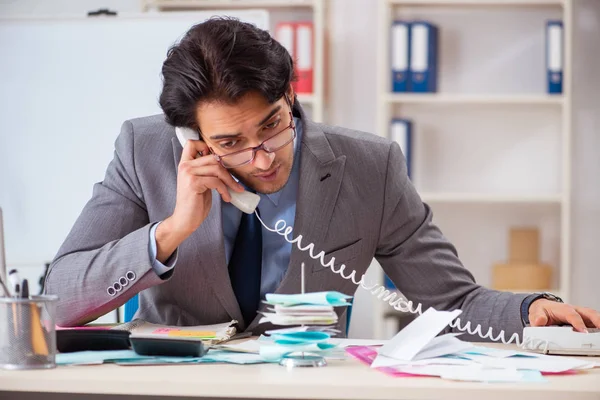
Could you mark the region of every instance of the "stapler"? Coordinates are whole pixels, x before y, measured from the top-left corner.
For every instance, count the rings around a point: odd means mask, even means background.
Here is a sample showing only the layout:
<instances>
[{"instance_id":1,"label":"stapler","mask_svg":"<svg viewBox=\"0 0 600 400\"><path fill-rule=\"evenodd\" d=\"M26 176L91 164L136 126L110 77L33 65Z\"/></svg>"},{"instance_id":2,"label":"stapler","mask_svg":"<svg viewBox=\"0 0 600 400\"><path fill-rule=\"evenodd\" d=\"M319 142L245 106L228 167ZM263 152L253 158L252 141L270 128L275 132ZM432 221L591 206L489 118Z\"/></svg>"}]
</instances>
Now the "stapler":
<instances>
[{"instance_id":1,"label":"stapler","mask_svg":"<svg viewBox=\"0 0 600 400\"><path fill-rule=\"evenodd\" d=\"M600 329L594 328L588 328L588 333L584 333L575 331L572 326L546 326L542 327L525 327L523 333L523 342L522 347L528 350L545 354L589 356L600 356Z\"/></svg>"}]
</instances>

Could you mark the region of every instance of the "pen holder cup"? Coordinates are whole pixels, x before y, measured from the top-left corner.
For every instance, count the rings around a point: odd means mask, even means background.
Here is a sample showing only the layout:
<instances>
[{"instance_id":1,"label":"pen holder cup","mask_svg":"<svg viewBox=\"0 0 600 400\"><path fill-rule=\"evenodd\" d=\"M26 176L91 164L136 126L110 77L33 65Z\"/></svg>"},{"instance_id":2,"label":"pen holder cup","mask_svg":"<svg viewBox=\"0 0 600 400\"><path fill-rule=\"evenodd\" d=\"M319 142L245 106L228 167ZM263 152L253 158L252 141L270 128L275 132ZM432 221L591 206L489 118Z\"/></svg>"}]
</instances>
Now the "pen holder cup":
<instances>
[{"instance_id":1,"label":"pen holder cup","mask_svg":"<svg viewBox=\"0 0 600 400\"><path fill-rule=\"evenodd\" d=\"M9 369L35 369L54 368L56 364L56 338L55 323L57 296L32 296L28 298L20 298L0 297L0 368Z\"/></svg>"}]
</instances>

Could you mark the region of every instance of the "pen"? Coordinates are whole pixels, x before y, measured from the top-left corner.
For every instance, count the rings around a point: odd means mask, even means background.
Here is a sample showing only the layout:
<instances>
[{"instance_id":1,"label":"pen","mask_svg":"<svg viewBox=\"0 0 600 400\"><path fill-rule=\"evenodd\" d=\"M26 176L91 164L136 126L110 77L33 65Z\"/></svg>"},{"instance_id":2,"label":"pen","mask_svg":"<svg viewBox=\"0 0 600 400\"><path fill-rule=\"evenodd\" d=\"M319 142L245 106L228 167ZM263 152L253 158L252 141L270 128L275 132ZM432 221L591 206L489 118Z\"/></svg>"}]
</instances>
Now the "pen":
<instances>
[{"instance_id":1,"label":"pen","mask_svg":"<svg viewBox=\"0 0 600 400\"><path fill-rule=\"evenodd\" d=\"M34 301L30 305L30 314L29 325L31 332L32 347L35 354L45 356L49 354L48 346L42 325L41 315L38 306ZM24 279L22 283L23 288L22 293L22 298L24 299L29 297L28 279Z\"/></svg>"},{"instance_id":2,"label":"pen","mask_svg":"<svg viewBox=\"0 0 600 400\"><path fill-rule=\"evenodd\" d=\"M28 281L27 279L23 279L21 286L21 298L25 299L29 298L29 294Z\"/></svg>"}]
</instances>

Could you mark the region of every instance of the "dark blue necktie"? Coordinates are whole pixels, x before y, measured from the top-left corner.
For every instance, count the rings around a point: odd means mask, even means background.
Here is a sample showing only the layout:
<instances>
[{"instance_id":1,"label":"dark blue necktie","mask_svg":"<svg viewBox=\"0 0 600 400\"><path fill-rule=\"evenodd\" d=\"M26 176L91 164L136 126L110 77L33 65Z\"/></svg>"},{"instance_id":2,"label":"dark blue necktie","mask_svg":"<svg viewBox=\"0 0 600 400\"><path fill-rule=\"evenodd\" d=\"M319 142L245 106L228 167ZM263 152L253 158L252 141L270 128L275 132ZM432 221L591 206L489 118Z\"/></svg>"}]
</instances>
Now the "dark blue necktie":
<instances>
[{"instance_id":1,"label":"dark blue necktie","mask_svg":"<svg viewBox=\"0 0 600 400\"><path fill-rule=\"evenodd\" d=\"M260 222L254 213L250 214L242 213L240 225L237 233L231 258L228 266L231 283L243 316L246 326L250 324L256 316L260 301L261 270L262 264L262 230Z\"/></svg>"}]
</instances>

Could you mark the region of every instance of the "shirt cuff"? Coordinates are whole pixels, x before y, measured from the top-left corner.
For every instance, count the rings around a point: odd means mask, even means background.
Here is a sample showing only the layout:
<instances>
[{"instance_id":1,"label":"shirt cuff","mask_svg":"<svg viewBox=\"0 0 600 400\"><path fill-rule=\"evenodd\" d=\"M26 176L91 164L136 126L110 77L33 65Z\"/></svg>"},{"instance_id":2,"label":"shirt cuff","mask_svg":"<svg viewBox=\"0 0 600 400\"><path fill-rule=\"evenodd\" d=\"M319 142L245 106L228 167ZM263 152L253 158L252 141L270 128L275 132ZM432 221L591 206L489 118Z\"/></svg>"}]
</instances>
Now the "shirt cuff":
<instances>
[{"instance_id":1,"label":"shirt cuff","mask_svg":"<svg viewBox=\"0 0 600 400\"><path fill-rule=\"evenodd\" d=\"M157 260L157 249L155 232L160 222L153 225L151 229L149 234L150 238L149 243L149 250L150 258L152 261L152 267L156 273L160 276L172 270L176 263L178 256L178 248L166 261L166 265Z\"/></svg>"},{"instance_id":2,"label":"shirt cuff","mask_svg":"<svg viewBox=\"0 0 600 400\"><path fill-rule=\"evenodd\" d=\"M524 326L526 326L530 324L529 317L529 308L534 301L544 296L538 293L534 293L524 298L521 304L521 318Z\"/></svg>"}]
</instances>

